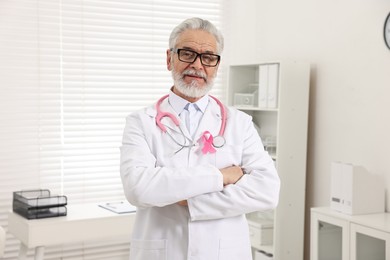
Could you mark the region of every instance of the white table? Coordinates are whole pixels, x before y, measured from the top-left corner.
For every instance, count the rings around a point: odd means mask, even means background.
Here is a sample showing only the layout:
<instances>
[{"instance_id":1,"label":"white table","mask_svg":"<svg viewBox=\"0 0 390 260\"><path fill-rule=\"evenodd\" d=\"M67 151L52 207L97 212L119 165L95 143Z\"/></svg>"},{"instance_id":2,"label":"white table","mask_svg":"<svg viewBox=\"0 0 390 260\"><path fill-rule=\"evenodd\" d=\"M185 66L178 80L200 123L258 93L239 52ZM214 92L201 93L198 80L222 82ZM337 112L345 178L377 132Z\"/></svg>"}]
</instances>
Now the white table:
<instances>
[{"instance_id":1,"label":"white table","mask_svg":"<svg viewBox=\"0 0 390 260\"><path fill-rule=\"evenodd\" d=\"M118 214L100 207L96 204L86 204L82 205L68 206L67 216L41 219L28 220L13 212L9 212L8 221L8 231L21 241L19 256L19 260L27 259L27 252L29 248L35 248L35 260L43 260L44 256L44 250L45 246L57 245L77 242L115 238L127 238L130 242L130 236L132 228L134 224L135 217L135 213L130 213Z\"/></svg>"}]
</instances>

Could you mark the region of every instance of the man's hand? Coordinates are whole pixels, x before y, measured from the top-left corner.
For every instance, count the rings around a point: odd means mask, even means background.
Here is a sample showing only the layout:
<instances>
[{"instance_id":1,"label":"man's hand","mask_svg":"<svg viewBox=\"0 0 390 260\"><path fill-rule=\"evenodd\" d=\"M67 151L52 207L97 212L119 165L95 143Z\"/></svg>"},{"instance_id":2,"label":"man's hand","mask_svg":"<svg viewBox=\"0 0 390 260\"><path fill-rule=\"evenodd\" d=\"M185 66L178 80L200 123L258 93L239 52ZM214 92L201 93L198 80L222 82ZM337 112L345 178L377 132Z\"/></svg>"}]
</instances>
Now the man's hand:
<instances>
[{"instance_id":1,"label":"man's hand","mask_svg":"<svg viewBox=\"0 0 390 260\"><path fill-rule=\"evenodd\" d=\"M239 166L231 166L221 169L220 170L223 176L223 182L224 186L231 184L235 184L243 175L244 174L242 170Z\"/></svg>"},{"instance_id":2,"label":"man's hand","mask_svg":"<svg viewBox=\"0 0 390 260\"><path fill-rule=\"evenodd\" d=\"M182 206L188 206L188 204L187 200L183 200L176 203L179 205Z\"/></svg>"},{"instance_id":3,"label":"man's hand","mask_svg":"<svg viewBox=\"0 0 390 260\"><path fill-rule=\"evenodd\" d=\"M235 184L243 175L244 174L242 168L241 168L238 166L231 166L219 170L222 173L223 177L223 182L224 186L231 184ZM182 206L188 206L188 204L187 200L183 200L176 203L179 205Z\"/></svg>"}]
</instances>

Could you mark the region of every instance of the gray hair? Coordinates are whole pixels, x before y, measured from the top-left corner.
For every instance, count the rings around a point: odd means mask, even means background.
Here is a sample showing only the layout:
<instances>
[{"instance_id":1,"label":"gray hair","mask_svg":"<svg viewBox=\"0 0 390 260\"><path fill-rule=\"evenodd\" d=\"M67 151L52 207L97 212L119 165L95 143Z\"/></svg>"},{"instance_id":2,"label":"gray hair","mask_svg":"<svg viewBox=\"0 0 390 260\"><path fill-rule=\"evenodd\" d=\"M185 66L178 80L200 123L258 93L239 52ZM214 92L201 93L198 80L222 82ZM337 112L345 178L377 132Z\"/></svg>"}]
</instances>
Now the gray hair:
<instances>
[{"instance_id":1,"label":"gray hair","mask_svg":"<svg viewBox=\"0 0 390 260\"><path fill-rule=\"evenodd\" d=\"M218 54L221 54L223 50L224 46L224 41L222 33L213 25L210 21L195 17L194 18L190 18L186 20L185 20L177 26L175 27L171 33L169 40L169 48L175 48L177 41L177 40L181 34L185 31L189 29L198 30L202 30L207 32L211 34L216 38L217 44L217 50Z\"/></svg>"}]
</instances>

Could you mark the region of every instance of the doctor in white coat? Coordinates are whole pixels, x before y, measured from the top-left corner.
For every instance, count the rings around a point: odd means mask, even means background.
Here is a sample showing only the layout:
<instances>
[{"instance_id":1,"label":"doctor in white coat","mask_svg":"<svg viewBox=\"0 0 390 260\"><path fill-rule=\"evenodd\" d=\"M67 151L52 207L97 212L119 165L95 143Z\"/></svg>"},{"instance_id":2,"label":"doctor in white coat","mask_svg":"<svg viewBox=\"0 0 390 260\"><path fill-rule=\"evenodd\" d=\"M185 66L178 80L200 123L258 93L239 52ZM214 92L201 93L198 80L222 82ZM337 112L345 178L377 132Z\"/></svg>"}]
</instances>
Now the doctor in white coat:
<instances>
[{"instance_id":1,"label":"doctor in white coat","mask_svg":"<svg viewBox=\"0 0 390 260\"><path fill-rule=\"evenodd\" d=\"M130 260L252 260L251 254L248 225L244 214L256 211L265 211L275 208L278 201L280 182L273 161L263 147L262 142L253 124L250 116L233 108L225 106L208 94L216 76L223 46L223 36L209 21L197 18L191 18L178 25L171 33L167 55L167 69L172 72L174 84L167 95L151 106L127 116L121 149L121 176L125 194L129 202L137 207L136 220L132 235L130 254Z\"/></svg>"}]
</instances>

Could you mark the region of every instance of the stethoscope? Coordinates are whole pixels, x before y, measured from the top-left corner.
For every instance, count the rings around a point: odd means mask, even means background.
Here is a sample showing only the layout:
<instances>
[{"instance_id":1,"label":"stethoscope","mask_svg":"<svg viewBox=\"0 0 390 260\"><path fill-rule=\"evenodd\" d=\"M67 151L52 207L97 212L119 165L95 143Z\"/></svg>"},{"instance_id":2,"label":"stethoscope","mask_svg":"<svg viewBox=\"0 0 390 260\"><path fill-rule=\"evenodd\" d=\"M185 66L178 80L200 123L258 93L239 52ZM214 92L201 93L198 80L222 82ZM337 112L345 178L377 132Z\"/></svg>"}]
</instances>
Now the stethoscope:
<instances>
[{"instance_id":1,"label":"stethoscope","mask_svg":"<svg viewBox=\"0 0 390 260\"><path fill-rule=\"evenodd\" d=\"M172 113L161 111L160 107L163 100L170 96L167 94L159 99L156 105L156 109L157 113L156 118L156 122L157 126L161 129L161 131L169 135L174 142L181 147L177 152L187 147L192 147L193 143L187 144L187 139L180 126L180 122ZM225 108L221 101L213 96L209 96L216 101L220 108L221 112L221 126L218 135L214 137L207 131L204 132L202 137L204 142L204 146L202 150L204 154L208 152L211 153L215 152L215 148L220 148L224 146L226 142L224 135L225 130L226 126L226 119L227 117ZM181 143L175 138L170 134L165 125L163 125L161 121L163 117L169 117L173 122L179 129L184 139L184 143Z\"/></svg>"}]
</instances>

